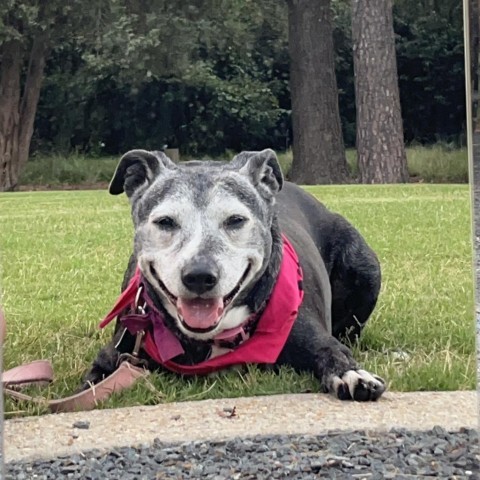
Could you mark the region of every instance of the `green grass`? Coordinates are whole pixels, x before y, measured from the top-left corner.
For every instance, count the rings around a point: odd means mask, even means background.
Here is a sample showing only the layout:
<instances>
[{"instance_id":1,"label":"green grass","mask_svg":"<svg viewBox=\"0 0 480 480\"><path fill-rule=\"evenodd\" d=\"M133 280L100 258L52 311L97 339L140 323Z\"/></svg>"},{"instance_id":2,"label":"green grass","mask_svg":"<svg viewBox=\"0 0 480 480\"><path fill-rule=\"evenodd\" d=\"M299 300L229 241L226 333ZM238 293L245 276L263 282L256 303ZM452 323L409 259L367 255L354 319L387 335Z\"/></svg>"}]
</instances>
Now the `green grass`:
<instances>
[{"instance_id":1,"label":"green grass","mask_svg":"<svg viewBox=\"0 0 480 480\"><path fill-rule=\"evenodd\" d=\"M475 389L476 357L474 335L472 253L469 192L468 186L415 184L387 186L343 186L311 187L307 188L332 209L345 215L363 234L379 256L383 271L383 285L378 305L354 354L365 367L385 377L392 391ZM8 333L4 351L5 368L40 358L52 359L56 376L54 384L45 392L52 399L72 393L101 346L111 337L112 327L100 332L96 326L115 301L132 244L132 230L126 197L111 197L105 191L79 191L0 194L0 249L2 253L4 302L8 326ZM318 383L309 375L298 375L286 368L278 376L251 367L245 372L223 372L215 377L181 380L170 374L160 374L109 400L103 407L149 404L168 401L290 392L318 391ZM30 405L16 404L7 399L5 410L11 414L45 412ZM403 351L407 358L399 356Z\"/></svg>"},{"instance_id":2,"label":"green grass","mask_svg":"<svg viewBox=\"0 0 480 480\"><path fill-rule=\"evenodd\" d=\"M468 183L468 157L466 148L458 149L453 149L445 145L438 144L430 146L410 146L406 150L408 169L409 173L413 180L428 183ZM356 153L355 149L346 149L346 158L352 174L355 177L358 173ZM292 152L290 151L278 155L283 172L289 172L291 167L292 159Z\"/></svg>"},{"instance_id":3,"label":"green grass","mask_svg":"<svg viewBox=\"0 0 480 480\"><path fill-rule=\"evenodd\" d=\"M98 182L109 182L112 176L120 157L113 157L91 158L80 155L71 155L67 157L58 155L35 157L29 161L20 181L20 185L51 185L56 186L64 184L94 184Z\"/></svg>"},{"instance_id":4,"label":"green grass","mask_svg":"<svg viewBox=\"0 0 480 480\"><path fill-rule=\"evenodd\" d=\"M35 157L31 160L21 178L21 185L45 185L56 186L66 184L94 184L98 182L109 182L118 161L117 157L90 158L79 155L73 155L68 157L55 155ZM422 181L428 183L468 183L468 162L466 149L453 149L441 144L426 147L418 146L407 148L407 158L410 175L417 181ZM277 154L284 173L288 173L291 167L292 159L292 150ZM345 154L353 176L357 175L356 154L355 149L348 149ZM225 159L234 157L234 151L225 155Z\"/></svg>"},{"instance_id":5,"label":"green grass","mask_svg":"<svg viewBox=\"0 0 480 480\"><path fill-rule=\"evenodd\" d=\"M466 148L460 149L453 149L439 145L435 145L427 148L418 146L407 149L407 155L408 167L410 175L418 177L426 182L433 183L443 182L448 183L468 183L468 157Z\"/></svg>"}]
</instances>

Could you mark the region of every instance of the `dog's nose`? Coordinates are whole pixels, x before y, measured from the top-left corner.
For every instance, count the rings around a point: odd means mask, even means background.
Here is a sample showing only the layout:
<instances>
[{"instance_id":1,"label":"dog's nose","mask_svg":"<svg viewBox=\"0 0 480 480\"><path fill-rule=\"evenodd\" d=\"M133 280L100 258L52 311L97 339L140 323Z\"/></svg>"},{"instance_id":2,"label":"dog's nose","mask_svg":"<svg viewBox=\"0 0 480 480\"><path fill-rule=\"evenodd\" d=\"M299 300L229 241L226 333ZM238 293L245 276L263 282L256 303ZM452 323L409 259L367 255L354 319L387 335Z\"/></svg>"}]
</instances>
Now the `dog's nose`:
<instances>
[{"instance_id":1,"label":"dog's nose","mask_svg":"<svg viewBox=\"0 0 480 480\"><path fill-rule=\"evenodd\" d=\"M218 276L219 278L218 270L213 266L204 262L196 262L184 268L182 274L182 282L190 291L199 295L204 293L213 289L218 282Z\"/></svg>"}]
</instances>

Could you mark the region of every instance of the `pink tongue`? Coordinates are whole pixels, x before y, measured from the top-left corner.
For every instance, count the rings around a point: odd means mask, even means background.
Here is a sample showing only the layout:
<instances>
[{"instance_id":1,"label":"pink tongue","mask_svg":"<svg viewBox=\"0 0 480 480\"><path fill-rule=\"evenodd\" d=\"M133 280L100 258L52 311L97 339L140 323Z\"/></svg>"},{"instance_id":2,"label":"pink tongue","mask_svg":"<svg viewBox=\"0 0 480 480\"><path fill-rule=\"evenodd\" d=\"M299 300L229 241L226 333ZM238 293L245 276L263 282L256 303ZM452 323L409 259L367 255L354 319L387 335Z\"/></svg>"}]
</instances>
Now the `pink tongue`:
<instances>
[{"instance_id":1,"label":"pink tongue","mask_svg":"<svg viewBox=\"0 0 480 480\"><path fill-rule=\"evenodd\" d=\"M185 323L190 327L196 329L207 329L215 326L223 312L223 298L201 299L203 298L190 299L178 298L177 303L177 308Z\"/></svg>"}]
</instances>

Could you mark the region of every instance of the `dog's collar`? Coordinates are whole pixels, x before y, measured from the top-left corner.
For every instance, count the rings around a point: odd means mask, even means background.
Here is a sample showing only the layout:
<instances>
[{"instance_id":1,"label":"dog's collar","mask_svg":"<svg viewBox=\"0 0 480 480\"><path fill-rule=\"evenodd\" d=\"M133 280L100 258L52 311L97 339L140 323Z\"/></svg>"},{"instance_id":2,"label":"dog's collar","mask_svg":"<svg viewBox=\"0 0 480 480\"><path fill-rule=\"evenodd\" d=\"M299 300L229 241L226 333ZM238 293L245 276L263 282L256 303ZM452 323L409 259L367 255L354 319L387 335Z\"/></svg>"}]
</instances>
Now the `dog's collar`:
<instances>
[{"instance_id":1,"label":"dog's collar","mask_svg":"<svg viewBox=\"0 0 480 480\"><path fill-rule=\"evenodd\" d=\"M128 285L115 304L113 308L99 326L103 328L117 316L124 327L133 335L144 332L143 347L150 358L169 369L180 373L203 374L238 363L275 363L285 343L297 314L303 298L302 273L295 250L286 237L282 235L283 244L282 261L279 274L275 286L263 312L258 319L258 312L249 317L245 323L238 327L221 332L214 340L214 348L209 359L191 366L177 364L171 360L184 352L181 342L165 325L163 314L157 309L146 291L141 274L138 268Z\"/></svg>"}]
</instances>

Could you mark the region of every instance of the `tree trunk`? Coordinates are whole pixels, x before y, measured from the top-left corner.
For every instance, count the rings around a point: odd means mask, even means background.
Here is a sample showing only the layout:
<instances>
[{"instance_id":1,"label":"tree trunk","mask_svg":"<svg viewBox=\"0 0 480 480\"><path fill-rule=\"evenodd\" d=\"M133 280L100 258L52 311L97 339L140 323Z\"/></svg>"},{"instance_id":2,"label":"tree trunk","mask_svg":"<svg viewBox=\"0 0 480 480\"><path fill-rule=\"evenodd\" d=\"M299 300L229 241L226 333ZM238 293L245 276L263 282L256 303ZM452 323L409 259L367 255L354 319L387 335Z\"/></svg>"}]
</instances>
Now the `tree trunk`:
<instances>
[{"instance_id":1,"label":"tree trunk","mask_svg":"<svg viewBox=\"0 0 480 480\"><path fill-rule=\"evenodd\" d=\"M13 191L17 187L19 178L28 160L29 151L35 117L45 65L46 47L46 39L42 36L38 36L32 43L28 65L26 71L23 95L21 95L21 81L23 52L19 41L14 40L5 42L0 47L0 56L1 60L0 69L0 191Z\"/></svg>"},{"instance_id":2,"label":"tree trunk","mask_svg":"<svg viewBox=\"0 0 480 480\"><path fill-rule=\"evenodd\" d=\"M352 24L357 120L357 154L361 183L396 183L407 182L409 178L407 168L399 94L392 12L392 0L352 0Z\"/></svg>"},{"instance_id":3,"label":"tree trunk","mask_svg":"<svg viewBox=\"0 0 480 480\"><path fill-rule=\"evenodd\" d=\"M287 0L289 13L290 88L292 103L293 145L293 161L290 177L293 181L303 184L321 184L346 183L349 178L341 129L335 68L330 0Z\"/></svg>"},{"instance_id":4,"label":"tree trunk","mask_svg":"<svg viewBox=\"0 0 480 480\"><path fill-rule=\"evenodd\" d=\"M1 48L0 83L0 191L6 191L13 190L16 180L15 164L18 157L19 108L20 96L21 48L19 41L11 41L3 44Z\"/></svg>"}]
</instances>

